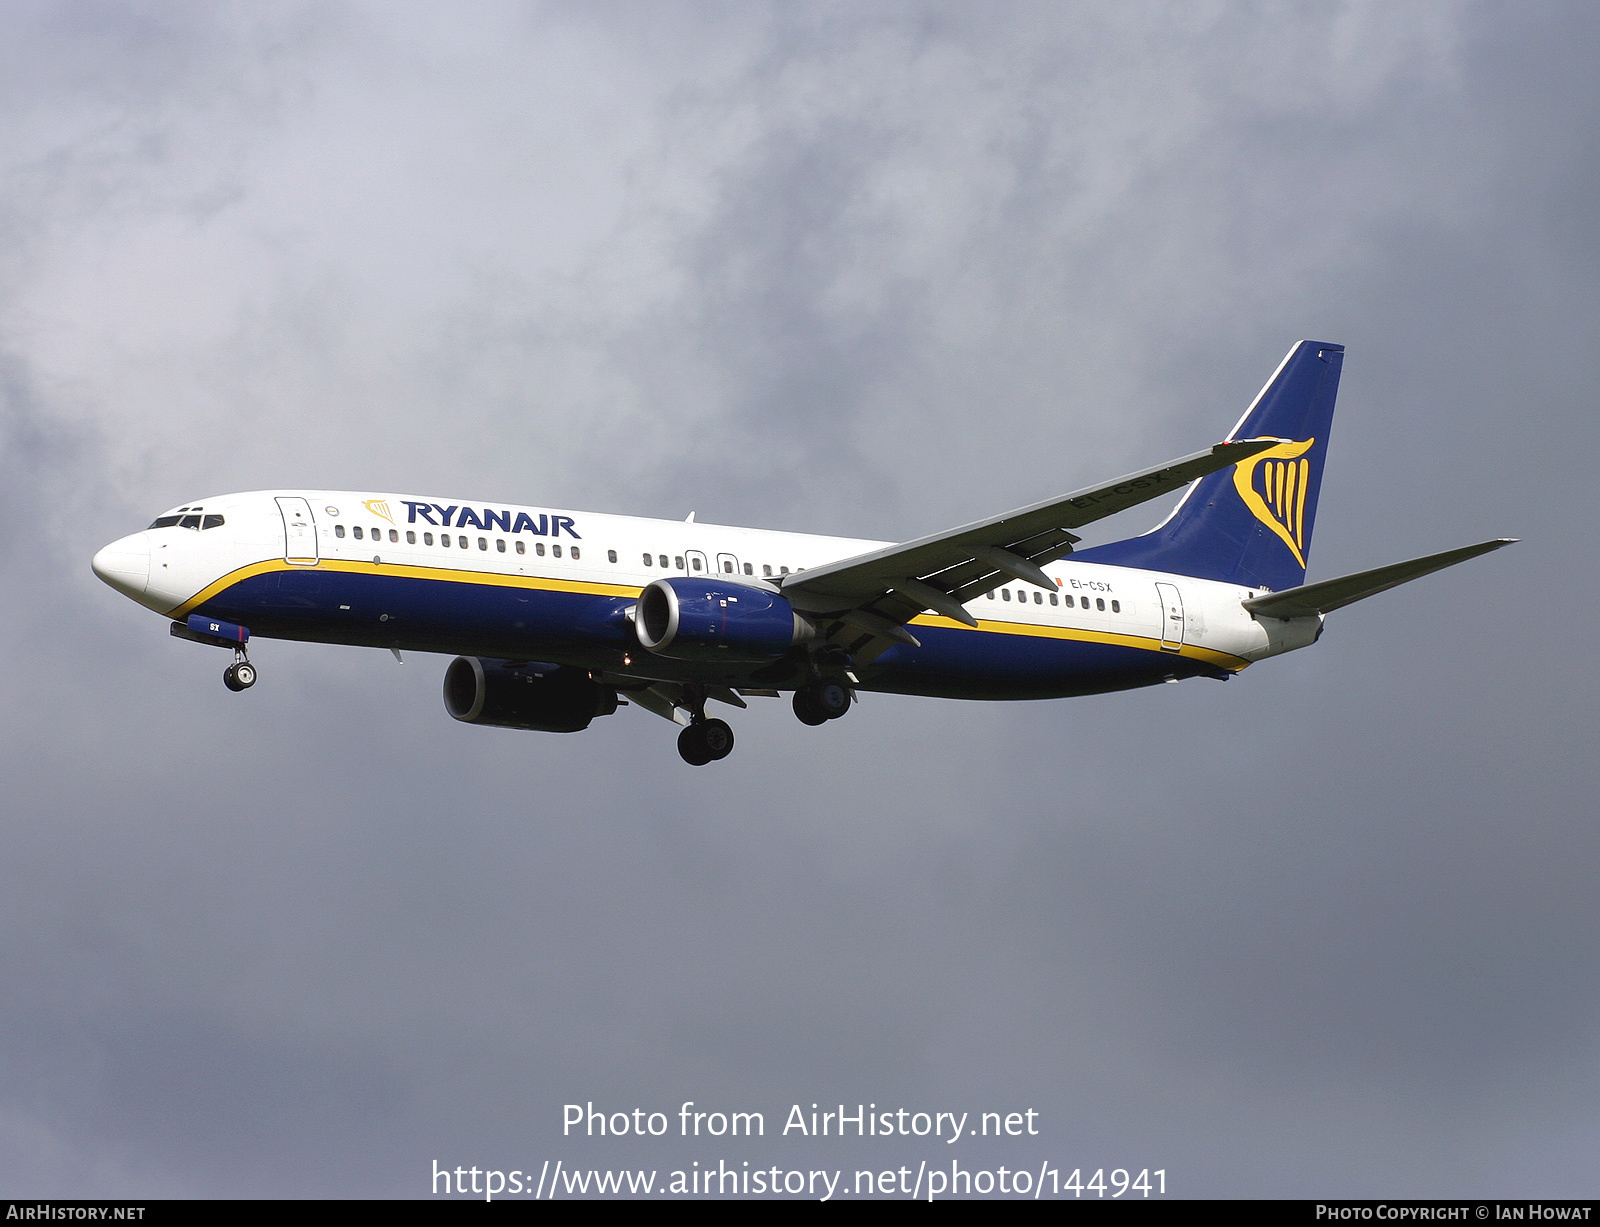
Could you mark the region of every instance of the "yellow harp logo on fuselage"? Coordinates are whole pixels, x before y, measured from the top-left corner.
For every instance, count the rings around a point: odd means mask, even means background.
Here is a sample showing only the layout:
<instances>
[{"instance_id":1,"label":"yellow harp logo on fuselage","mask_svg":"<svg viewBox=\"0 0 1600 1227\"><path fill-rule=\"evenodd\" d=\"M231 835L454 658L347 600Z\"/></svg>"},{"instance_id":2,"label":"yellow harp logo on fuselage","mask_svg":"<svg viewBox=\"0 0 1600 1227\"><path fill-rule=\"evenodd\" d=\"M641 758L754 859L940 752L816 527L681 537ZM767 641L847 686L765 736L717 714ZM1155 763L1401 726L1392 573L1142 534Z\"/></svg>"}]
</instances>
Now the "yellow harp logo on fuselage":
<instances>
[{"instance_id":1,"label":"yellow harp logo on fuselage","mask_svg":"<svg viewBox=\"0 0 1600 1227\"><path fill-rule=\"evenodd\" d=\"M363 505L373 514L381 517L393 524L394 522L386 500L380 499L364 500Z\"/></svg>"},{"instance_id":2,"label":"yellow harp logo on fuselage","mask_svg":"<svg viewBox=\"0 0 1600 1227\"><path fill-rule=\"evenodd\" d=\"M1278 536L1290 550L1301 568L1305 567L1304 552L1305 534L1304 517L1310 466L1304 455L1315 443L1315 438L1303 441L1283 443L1234 466L1234 484L1241 499L1255 517Z\"/></svg>"}]
</instances>

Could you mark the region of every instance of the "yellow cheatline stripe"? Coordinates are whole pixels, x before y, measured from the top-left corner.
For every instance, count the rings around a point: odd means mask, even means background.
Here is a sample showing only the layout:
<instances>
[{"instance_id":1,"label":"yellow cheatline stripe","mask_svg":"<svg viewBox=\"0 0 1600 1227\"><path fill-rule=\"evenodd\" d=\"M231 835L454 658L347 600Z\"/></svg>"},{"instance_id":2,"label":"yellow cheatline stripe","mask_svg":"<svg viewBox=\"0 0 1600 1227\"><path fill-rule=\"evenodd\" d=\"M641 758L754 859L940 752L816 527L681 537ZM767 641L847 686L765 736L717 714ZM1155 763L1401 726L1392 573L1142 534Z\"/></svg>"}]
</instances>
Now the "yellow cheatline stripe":
<instances>
[{"instance_id":1,"label":"yellow cheatline stripe","mask_svg":"<svg viewBox=\"0 0 1600 1227\"><path fill-rule=\"evenodd\" d=\"M1136 648L1171 655L1178 654L1240 672L1252 662L1233 655L1193 645L1183 645L1177 653L1162 649L1160 641L1150 637L1089 630L1080 628L1058 627L980 619L977 630L984 632L1096 643ZM968 631L973 629L962 623L936 615L926 614L913 618L910 624Z\"/></svg>"},{"instance_id":2,"label":"yellow cheatline stripe","mask_svg":"<svg viewBox=\"0 0 1600 1227\"><path fill-rule=\"evenodd\" d=\"M169 616L181 620L197 607L232 586L253 577L273 572L317 570L358 574L378 573L400 577L513 588L629 598L638 598L641 588L630 586L387 563L367 563L325 559L314 567L292 565L278 558L244 566L215 581L172 611ZM978 630L982 632L1106 644L1162 652L1160 641L1149 637L1070 628L980 619ZM1247 667L1252 662L1232 655L1193 645L1184 645L1178 654L1237 671ZM939 615L925 614L913 619L911 624L967 631L974 629Z\"/></svg>"},{"instance_id":3,"label":"yellow cheatline stripe","mask_svg":"<svg viewBox=\"0 0 1600 1227\"><path fill-rule=\"evenodd\" d=\"M261 574L282 570L304 569L290 565L279 558L248 565L231 572L172 609L168 616L181 620L201 604L237 583Z\"/></svg>"},{"instance_id":4,"label":"yellow cheatline stripe","mask_svg":"<svg viewBox=\"0 0 1600 1227\"><path fill-rule=\"evenodd\" d=\"M1302 458L1299 462L1300 476L1294 534L1298 545L1304 550L1304 513L1307 490L1309 463L1307 459Z\"/></svg>"},{"instance_id":5,"label":"yellow cheatline stripe","mask_svg":"<svg viewBox=\"0 0 1600 1227\"><path fill-rule=\"evenodd\" d=\"M637 586L593 583L541 577L461 570L390 563L372 563L337 560L323 560L314 566L294 565L280 559L272 559L239 568L214 582L173 610L170 616L181 619L197 607L234 585L261 574L290 571L313 571L373 574L491 586L635 598L642 592Z\"/></svg>"},{"instance_id":6,"label":"yellow cheatline stripe","mask_svg":"<svg viewBox=\"0 0 1600 1227\"><path fill-rule=\"evenodd\" d=\"M1284 462L1283 482L1280 491L1280 506L1278 518L1292 534L1292 484L1296 465L1292 462Z\"/></svg>"}]
</instances>

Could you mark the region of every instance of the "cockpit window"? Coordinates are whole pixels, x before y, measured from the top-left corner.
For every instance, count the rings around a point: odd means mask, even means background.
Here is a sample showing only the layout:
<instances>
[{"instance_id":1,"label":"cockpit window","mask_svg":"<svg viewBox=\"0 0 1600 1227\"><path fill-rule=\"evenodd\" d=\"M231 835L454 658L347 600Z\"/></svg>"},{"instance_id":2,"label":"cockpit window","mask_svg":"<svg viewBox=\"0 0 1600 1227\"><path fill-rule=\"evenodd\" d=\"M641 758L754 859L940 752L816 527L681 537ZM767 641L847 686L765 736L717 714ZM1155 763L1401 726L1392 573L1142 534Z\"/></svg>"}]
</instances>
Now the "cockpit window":
<instances>
[{"instance_id":1,"label":"cockpit window","mask_svg":"<svg viewBox=\"0 0 1600 1227\"><path fill-rule=\"evenodd\" d=\"M157 517L149 526L149 530L170 527L182 527L197 530L209 529L223 526L225 522L224 516L217 514L201 516L193 513L201 511L201 507L196 506L191 508L180 508L177 512Z\"/></svg>"}]
</instances>

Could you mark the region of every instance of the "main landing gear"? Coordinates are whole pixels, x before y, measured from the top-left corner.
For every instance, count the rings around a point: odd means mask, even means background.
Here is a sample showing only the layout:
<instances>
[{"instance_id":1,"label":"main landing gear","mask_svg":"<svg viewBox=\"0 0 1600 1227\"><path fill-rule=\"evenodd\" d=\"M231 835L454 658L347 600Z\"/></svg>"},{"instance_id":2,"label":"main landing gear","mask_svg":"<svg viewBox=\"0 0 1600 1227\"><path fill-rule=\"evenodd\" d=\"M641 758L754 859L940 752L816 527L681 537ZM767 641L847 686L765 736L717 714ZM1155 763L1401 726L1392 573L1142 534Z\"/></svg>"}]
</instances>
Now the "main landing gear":
<instances>
[{"instance_id":1,"label":"main landing gear","mask_svg":"<svg viewBox=\"0 0 1600 1227\"><path fill-rule=\"evenodd\" d=\"M733 731L725 721L705 716L706 695L703 686L685 685L678 706L689 713L690 722L678 735L678 749L683 761L699 767L725 758L732 752L735 740ZM845 715L855 699L852 689L844 683L817 678L796 690L793 702L795 714L803 723L815 726Z\"/></svg>"},{"instance_id":2,"label":"main landing gear","mask_svg":"<svg viewBox=\"0 0 1600 1227\"><path fill-rule=\"evenodd\" d=\"M793 707L796 717L809 726L817 726L846 714L852 702L851 690L840 682L820 681L811 683L796 690L793 701Z\"/></svg>"},{"instance_id":3,"label":"main landing gear","mask_svg":"<svg viewBox=\"0 0 1600 1227\"><path fill-rule=\"evenodd\" d=\"M690 765L699 766L725 758L731 753L734 743L734 735L730 725L719 719L702 717L683 729L678 738L679 755Z\"/></svg>"},{"instance_id":4,"label":"main landing gear","mask_svg":"<svg viewBox=\"0 0 1600 1227\"><path fill-rule=\"evenodd\" d=\"M679 753L686 763L699 767L725 758L732 752L735 738L731 727L721 719L709 718L705 715L706 693L702 686L691 684L685 686L678 705L689 713L690 723L680 731L678 739Z\"/></svg>"}]
</instances>

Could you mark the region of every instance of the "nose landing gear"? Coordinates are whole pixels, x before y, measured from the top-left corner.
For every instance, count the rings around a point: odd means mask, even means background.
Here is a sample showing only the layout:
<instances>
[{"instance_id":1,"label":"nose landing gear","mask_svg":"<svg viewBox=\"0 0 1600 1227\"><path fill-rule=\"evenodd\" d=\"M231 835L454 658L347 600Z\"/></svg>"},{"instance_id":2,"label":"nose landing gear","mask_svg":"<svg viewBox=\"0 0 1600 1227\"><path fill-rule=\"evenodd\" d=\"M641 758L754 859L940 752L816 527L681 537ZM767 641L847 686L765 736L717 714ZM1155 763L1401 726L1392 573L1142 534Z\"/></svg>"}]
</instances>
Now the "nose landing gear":
<instances>
[{"instance_id":1,"label":"nose landing gear","mask_svg":"<svg viewBox=\"0 0 1600 1227\"><path fill-rule=\"evenodd\" d=\"M232 692L244 691L254 685L257 679L256 669L241 652L237 660L224 671L223 678L225 686Z\"/></svg>"},{"instance_id":2,"label":"nose landing gear","mask_svg":"<svg viewBox=\"0 0 1600 1227\"><path fill-rule=\"evenodd\" d=\"M257 679L257 671L248 659L247 644L251 633L247 627L192 614L185 622L172 621L169 629L172 636L191 641L234 650L234 662L223 672L224 685L231 691L238 692L252 687Z\"/></svg>"}]
</instances>

